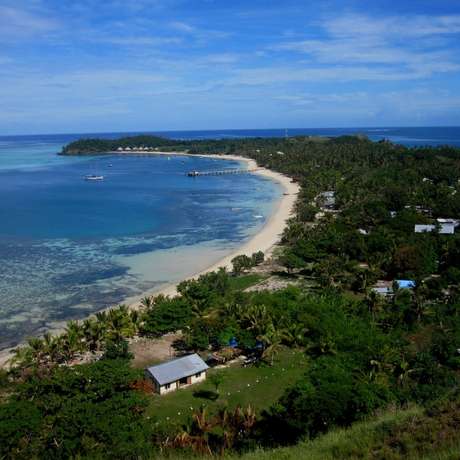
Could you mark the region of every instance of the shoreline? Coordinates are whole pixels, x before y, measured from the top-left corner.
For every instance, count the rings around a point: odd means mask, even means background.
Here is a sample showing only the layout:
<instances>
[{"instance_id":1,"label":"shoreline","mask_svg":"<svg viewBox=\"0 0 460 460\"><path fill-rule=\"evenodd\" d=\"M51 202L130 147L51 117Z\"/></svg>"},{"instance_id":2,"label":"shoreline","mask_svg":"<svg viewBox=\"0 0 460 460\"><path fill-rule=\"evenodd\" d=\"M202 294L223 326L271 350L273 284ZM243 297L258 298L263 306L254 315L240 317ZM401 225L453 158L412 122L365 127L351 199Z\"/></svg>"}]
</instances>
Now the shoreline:
<instances>
[{"instance_id":1,"label":"shoreline","mask_svg":"<svg viewBox=\"0 0 460 460\"><path fill-rule=\"evenodd\" d=\"M184 156L201 157L222 160L232 160L246 163L247 169L255 170L251 174L257 174L278 183L283 188L283 193L277 201L269 218L260 230L224 257L203 270L196 272L181 280L156 289L150 290L125 300L129 309L138 309L141 305L140 301L144 296L158 295L173 296L177 294L176 286L182 281L195 279L202 275L216 270L221 267L232 269L231 260L238 255L244 254L250 256L253 252L263 251L266 259L271 256L274 248L279 241L288 219L292 216L300 187L297 183L292 182L289 177L277 172L258 166L255 160L237 155L199 154L192 154L185 152L117 152L113 155L125 155L138 156L139 154L146 155ZM11 350L23 345L23 342L14 347L0 350L0 368L3 368L11 357ZM53 334L59 334L60 330L55 330ZM109 310L114 306L112 306L100 311Z\"/></svg>"},{"instance_id":2,"label":"shoreline","mask_svg":"<svg viewBox=\"0 0 460 460\"><path fill-rule=\"evenodd\" d=\"M267 221L258 232L221 259L205 269L192 274L181 281L183 281L195 279L202 275L216 270L222 267L228 269L232 268L231 260L238 255L246 255L250 256L255 252L260 251L264 252L265 258L271 257L274 248L279 241L288 219L292 216L300 187L297 183L292 182L290 178L282 174L257 165L256 161L252 159L236 155L198 154L192 154L177 152L150 152L148 153L173 156L183 156L202 157L223 160L232 160L246 163L247 169L255 170L251 173L256 174L278 183L283 188L283 193L277 201L271 214ZM178 283L172 283L160 288L152 290L135 297L139 299L129 302L128 307L136 309L140 307L140 299L147 295L160 295L173 296L177 294L176 287Z\"/></svg>"}]
</instances>

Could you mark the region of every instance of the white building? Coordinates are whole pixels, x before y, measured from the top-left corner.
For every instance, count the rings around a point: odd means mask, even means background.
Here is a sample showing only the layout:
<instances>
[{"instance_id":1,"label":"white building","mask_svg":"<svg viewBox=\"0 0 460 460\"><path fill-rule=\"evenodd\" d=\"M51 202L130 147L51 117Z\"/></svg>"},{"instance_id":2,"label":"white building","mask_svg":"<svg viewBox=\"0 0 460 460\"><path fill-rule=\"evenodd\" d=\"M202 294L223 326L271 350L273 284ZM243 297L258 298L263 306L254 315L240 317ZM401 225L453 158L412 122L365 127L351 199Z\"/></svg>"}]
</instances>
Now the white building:
<instances>
[{"instance_id":1,"label":"white building","mask_svg":"<svg viewBox=\"0 0 460 460\"><path fill-rule=\"evenodd\" d=\"M320 193L317 197L318 204L323 208L331 209L335 206L336 200L335 195L335 191L327 191Z\"/></svg>"},{"instance_id":2,"label":"white building","mask_svg":"<svg viewBox=\"0 0 460 460\"><path fill-rule=\"evenodd\" d=\"M414 230L415 233L420 233L431 232L435 231L435 229L439 227L439 234L454 234L456 228L459 224L458 220L450 218L438 218L437 221L438 224L419 224L415 225Z\"/></svg>"},{"instance_id":3,"label":"white building","mask_svg":"<svg viewBox=\"0 0 460 460\"><path fill-rule=\"evenodd\" d=\"M163 394L168 393L195 383L200 382L205 380L209 366L202 360L198 354L192 354L163 363L146 369L146 376L154 382L156 393Z\"/></svg>"}]
</instances>

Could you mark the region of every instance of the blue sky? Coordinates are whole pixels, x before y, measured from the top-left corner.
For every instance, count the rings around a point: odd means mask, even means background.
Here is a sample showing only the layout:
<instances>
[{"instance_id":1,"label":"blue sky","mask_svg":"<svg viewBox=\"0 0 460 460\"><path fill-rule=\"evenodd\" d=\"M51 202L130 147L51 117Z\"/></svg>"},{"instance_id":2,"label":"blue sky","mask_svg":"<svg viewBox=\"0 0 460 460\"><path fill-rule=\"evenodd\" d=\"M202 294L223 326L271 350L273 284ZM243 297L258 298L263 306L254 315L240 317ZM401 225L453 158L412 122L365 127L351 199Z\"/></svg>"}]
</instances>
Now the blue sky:
<instances>
[{"instance_id":1,"label":"blue sky","mask_svg":"<svg viewBox=\"0 0 460 460\"><path fill-rule=\"evenodd\" d=\"M243 128L460 125L460 2L456 0L277 0L0 0L0 134Z\"/></svg>"}]
</instances>

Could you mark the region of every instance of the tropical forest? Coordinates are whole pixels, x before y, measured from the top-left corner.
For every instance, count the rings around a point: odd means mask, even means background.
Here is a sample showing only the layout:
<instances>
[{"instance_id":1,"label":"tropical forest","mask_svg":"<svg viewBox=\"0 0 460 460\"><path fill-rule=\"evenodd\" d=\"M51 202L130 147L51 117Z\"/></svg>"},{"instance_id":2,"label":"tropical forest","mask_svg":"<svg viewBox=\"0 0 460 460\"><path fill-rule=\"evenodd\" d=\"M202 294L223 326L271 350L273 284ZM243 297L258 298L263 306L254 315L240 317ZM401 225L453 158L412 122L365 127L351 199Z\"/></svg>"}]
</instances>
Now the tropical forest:
<instances>
[{"instance_id":1,"label":"tropical forest","mask_svg":"<svg viewBox=\"0 0 460 460\"><path fill-rule=\"evenodd\" d=\"M150 136L114 140L88 139L66 145L62 154L99 154L140 147L199 154L235 154L254 159L259 166L282 173L301 187L293 214L274 253L268 258L262 252L235 257L232 270L221 269L178 284L176 296L146 296L138 310L119 305L81 321L70 321L62 334L31 338L13 351L10 366L0 371L0 459L187 459L191 458L294 459L459 459L460 451L460 150L452 147L406 147L386 141L374 142L360 135L331 138L301 137L180 141ZM197 353L211 365L206 381L164 396L156 395L143 369L151 363L136 356L136 343L157 343L169 337L177 354Z\"/></svg>"}]
</instances>

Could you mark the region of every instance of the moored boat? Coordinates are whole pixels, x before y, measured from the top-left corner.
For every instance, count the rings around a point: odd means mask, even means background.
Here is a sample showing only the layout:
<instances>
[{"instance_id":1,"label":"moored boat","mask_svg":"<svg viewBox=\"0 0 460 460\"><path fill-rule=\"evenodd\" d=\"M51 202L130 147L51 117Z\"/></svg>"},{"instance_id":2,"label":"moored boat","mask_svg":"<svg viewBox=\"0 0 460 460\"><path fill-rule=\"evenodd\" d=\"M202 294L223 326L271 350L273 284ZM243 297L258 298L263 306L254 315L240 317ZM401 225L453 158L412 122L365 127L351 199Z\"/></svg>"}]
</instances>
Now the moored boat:
<instances>
[{"instance_id":1,"label":"moored boat","mask_svg":"<svg viewBox=\"0 0 460 460\"><path fill-rule=\"evenodd\" d=\"M87 175L83 178L88 181L100 181L104 180L104 176L100 175L89 174L91 175Z\"/></svg>"}]
</instances>

